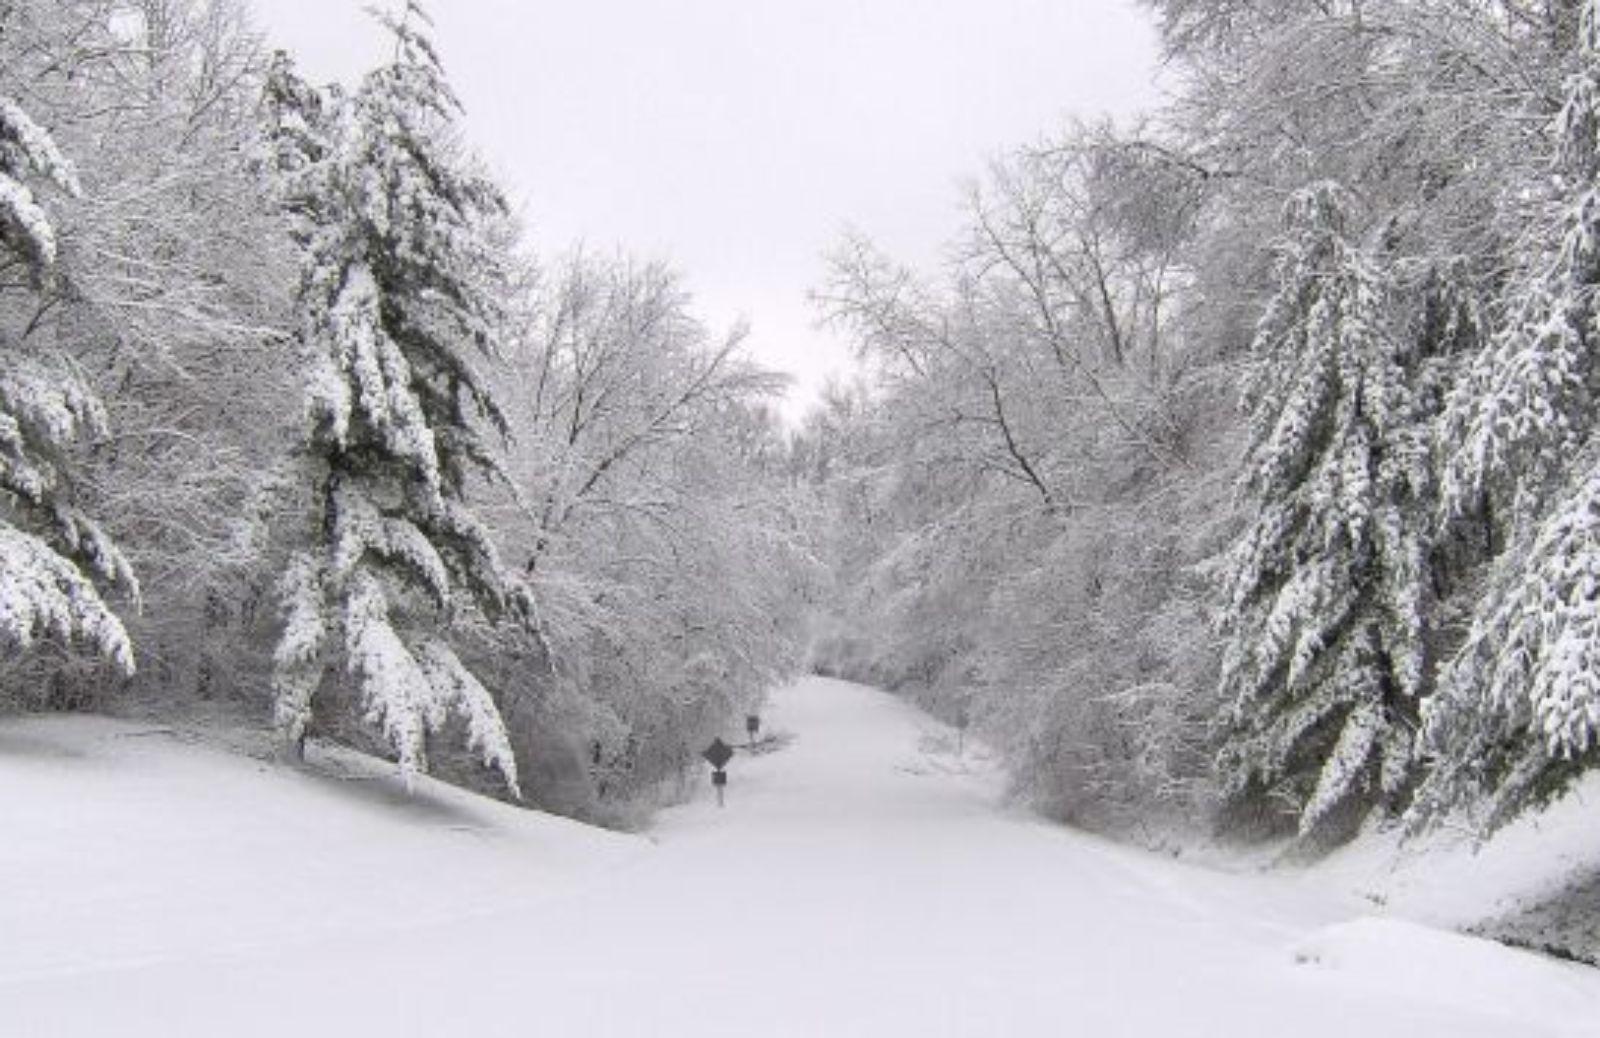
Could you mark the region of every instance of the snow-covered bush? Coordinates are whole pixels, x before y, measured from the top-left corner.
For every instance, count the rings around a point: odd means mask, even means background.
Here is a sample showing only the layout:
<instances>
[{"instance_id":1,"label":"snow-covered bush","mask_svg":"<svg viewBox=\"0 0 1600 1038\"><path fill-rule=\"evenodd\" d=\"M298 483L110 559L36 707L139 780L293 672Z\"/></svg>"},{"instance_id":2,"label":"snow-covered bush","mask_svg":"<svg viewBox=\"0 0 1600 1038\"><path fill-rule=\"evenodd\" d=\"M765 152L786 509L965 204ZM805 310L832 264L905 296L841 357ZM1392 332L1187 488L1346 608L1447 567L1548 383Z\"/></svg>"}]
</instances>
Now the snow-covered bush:
<instances>
[{"instance_id":1,"label":"snow-covered bush","mask_svg":"<svg viewBox=\"0 0 1600 1038\"><path fill-rule=\"evenodd\" d=\"M850 643L836 637L820 660L902 691L950 722L964 716L1005 756L1019 792L1059 818L1122 832L1140 831L1149 821L1188 822L1208 803L1215 657L1190 566L1214 548L1229 511L1215 474L1228 455L1227 385L1174 332L1186 278L1174 265L1190 231L1185 208L1150 204L1154 197L1189 200L1193 187L1105 128L1079 128L1050 146L1018 153L975 195L960 264L943 285L899 267L855 240L840 249L824 302L854 334L880 378L860 417L838 405L802 437L803 455L828 462L814 473L844 530L833 553Z\"/></svg>"},{"instance_id":2,"label":"snow-covered bush","mask_svg":"<svg viewBox=\"0 0 1600 1038\"><path fill-rule=\"evenodd\" d=\"M601 816L628 800L650 801L727 724L758 706L766 690L798 667L802 626L799 606L815 580L803 505L785 484L783 437L766 402L781 381L744 357L742 328L717 338L694 317L680 277L660 264L579 254L568 257L540 294L526 301L531 314L503 384L515 439L509 462L523 505L500 510L499 541L508 555L519 558L541 606L550 654L548 671L534 678L529 712L511 721L514 740L525 726L551 724L584 748Z\"/></svg>"}]
</instances>

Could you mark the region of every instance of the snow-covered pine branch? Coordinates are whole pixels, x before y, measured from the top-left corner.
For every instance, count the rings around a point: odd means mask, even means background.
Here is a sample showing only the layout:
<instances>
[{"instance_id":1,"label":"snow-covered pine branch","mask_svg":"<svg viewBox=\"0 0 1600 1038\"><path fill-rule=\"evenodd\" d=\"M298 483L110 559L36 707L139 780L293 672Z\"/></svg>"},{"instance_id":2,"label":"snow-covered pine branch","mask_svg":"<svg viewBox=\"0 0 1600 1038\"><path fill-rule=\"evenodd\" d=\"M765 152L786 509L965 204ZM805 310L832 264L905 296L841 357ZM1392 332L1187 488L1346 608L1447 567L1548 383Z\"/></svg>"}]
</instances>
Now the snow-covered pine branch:
<instances>
[{"instance_id":1,"label":"snow-covered pine branch","mask_svg":"<svg viewBox=\"0 0 1600 1038\"><path fill-rule=\"evenodd\" d=\"M11 646L25 651L44 639L55 639L65 644L82 644L128 674L134 670L133 647L119 618L107 607L93 583L43 540L6 525L0 525L0 634Z\"/></svg>"},{"instance_id":2,"label":"snow-covered pine branch","mask_svg":"<svg viewBox=\"0 0 1600 1038\"><path fill-rule=\"evenodd\" d=\"M55 229L48 215L26 182L31 178L40 178L70 195L80 195L81 189L74 166L59 150L50 134L42 128L11 98L0 95L0 243L21 254L40 271L55 263L57 248Z\"/></svg>"},{"instance_id":3,"label":"snow-covered pine branch","mask_svg":"<svg viewBox=\"0 0 1600 1038\"><path fill-rule=\"evenodd\" d=\"M1563 791L1577 772L1600 761L1600 558L1600 464L1591 462L1532 535L1530 544L1516 552L1514 567L1502 558L1481 603L1465 644L1445 669L1439 694L1428 703L1418 747L1431 759L1433 771L1420 794L1415 818L1431 822L1450 810L1486 798L1489 825L1497 828L1528 806L1542 804Z\"/></svg>"}]
</instances>

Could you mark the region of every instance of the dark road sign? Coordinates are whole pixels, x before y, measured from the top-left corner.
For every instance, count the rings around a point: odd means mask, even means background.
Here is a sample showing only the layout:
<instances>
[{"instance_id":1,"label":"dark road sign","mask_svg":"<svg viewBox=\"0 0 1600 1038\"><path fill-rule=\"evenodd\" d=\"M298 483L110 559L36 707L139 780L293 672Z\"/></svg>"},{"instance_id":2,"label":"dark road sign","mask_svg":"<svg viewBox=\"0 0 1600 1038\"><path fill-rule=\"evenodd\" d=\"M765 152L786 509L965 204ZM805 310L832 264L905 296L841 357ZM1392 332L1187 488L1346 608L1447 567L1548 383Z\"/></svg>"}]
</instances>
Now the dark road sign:
<instances>
[{"instance_id":1,"label":"dark road sign","mask_svg":"<svg viewBox=\"0 0 1600 1038\"><path fill-rule=\"evenodd\" d=\"M713 772L713 785L719 787L727 786L727 772L719 769Z\"/></svg>"},{"instance_id":2,"label":"dark road sign","mask_svg":"<svg viewBox=\"0 0 1600 1038\"><path fill-rule=\"evenodd\" d=\"M747 732L752 738L759 732L761 725L760 717L757 715L747 715L746 720L746 728Z\"/></svg>"},{"instance_id":3,"label":"dark road sign","mask_svg":"<svg viewBox=\"0 0 1600 1038\"><path fill-rule=\"evenodd\" d=\"M702 755L716 770L721 771L734 756L734 751L718 737L708 748L703 751Z\"/></svg>"}]
</instances>

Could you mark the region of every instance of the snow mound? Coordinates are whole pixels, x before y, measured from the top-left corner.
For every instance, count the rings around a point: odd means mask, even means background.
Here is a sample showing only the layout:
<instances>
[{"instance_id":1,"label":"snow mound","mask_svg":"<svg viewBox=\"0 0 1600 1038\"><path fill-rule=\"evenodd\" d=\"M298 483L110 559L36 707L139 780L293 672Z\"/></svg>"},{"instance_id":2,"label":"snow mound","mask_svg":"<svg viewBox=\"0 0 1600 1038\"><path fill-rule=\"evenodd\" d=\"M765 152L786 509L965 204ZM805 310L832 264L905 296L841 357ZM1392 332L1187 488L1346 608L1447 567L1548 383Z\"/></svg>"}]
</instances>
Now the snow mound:
<instances>
[{"instance_id":1,"label":"snow mound","mask_svg":"<svg viewBox=\"0 0 1600 1038\"><path fill-rule=\"evenodd\" d=\"M1593 970L1584 967L1562 964L1534 954L1508 949L1493 942L1391 918L1363 918L1329 926L1302 939L1294 948L1294 960L1307 968L1337 973L1341 983L1422 1003L1434 1002L1490 1019L1498 1017L1523 1034L1600 1034L1600 1006L1596 1006ZM1576 1031L1572 1022L1594 1017L1594 1028Z\"/></svg>"},{"instance_id":2,"label":"snow mound","mask_svg":"<svg viewBox=\"0 0 1600 1038\"><path fill-rule=\"evenodd\" d=\"M1524 816L1480 844L1470 827L1456 824L1407 840L1398 829L1372 831L1304 872L1307 886L1344 891L1365 904L1368 913L1405 917L1438 927L1491 936L1514 945L1551 950L1575 958L1600 957L1600 814L1592 807L1600 796L1600 772L1581 780L1570 793L1542 811Z\"/></svg>"},{"instance_id":3,"label":"snow mound","mask_svg":"<svg viewBox=\"0 0 1600 1038\"><path fill-rule=\"evenodd\" d=\"M408 795L391 765L352 753L320 754L315 769L291 770L178 729L88 717L52 717L0 721L0 889L0 983L279 945L505 909L548 896L566 881L627 858L647 843L508 806L423 778Z\"/></svg>"}]
</instances>

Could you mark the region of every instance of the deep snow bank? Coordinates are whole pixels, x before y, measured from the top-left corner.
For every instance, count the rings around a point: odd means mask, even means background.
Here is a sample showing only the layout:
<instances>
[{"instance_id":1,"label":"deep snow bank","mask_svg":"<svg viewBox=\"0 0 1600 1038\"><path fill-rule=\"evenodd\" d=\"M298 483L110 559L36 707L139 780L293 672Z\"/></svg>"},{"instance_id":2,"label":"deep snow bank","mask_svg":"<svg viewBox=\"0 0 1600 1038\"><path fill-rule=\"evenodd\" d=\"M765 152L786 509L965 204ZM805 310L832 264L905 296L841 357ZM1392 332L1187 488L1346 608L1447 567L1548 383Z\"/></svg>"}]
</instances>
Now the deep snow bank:
<instances>
[{"instance_id":1,"label":"deep snow bank","mask_svg":"<svg viewBox=\"0 0 1600 1038\"><path fill-rule=\"evenodd\" d=\"M1330 890L1341 889L1369 902L1370 911L1424 922L1432 926L1488 935L1521 944L1585 958L1600 957L1600 840L1600 774L1594 774L1546 810L1526 815L1482 843L1464 828L1449 826L1419 837L1405 838L1396 826L1369 832L1303 872L1303 882Z\"/></svg>"},{"instance_id":2,"label":"deep snow bank","mask_svg":"<svg viewBox=\"0 0 1600 1038\"><path fill-rule=\"evenodd\" d=\"M350 753L318 751L308 771L279 767L246 752L200 741L178 729L89 717L0 719L0 984L23 978L113 968L399 926L475 912L494 912L542 897L632 855L646 843L511 807L423 778L408 795L388 764Z\"/></svg>"}]
</instances>

